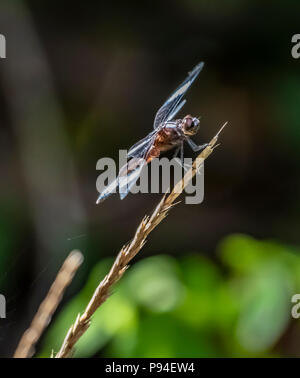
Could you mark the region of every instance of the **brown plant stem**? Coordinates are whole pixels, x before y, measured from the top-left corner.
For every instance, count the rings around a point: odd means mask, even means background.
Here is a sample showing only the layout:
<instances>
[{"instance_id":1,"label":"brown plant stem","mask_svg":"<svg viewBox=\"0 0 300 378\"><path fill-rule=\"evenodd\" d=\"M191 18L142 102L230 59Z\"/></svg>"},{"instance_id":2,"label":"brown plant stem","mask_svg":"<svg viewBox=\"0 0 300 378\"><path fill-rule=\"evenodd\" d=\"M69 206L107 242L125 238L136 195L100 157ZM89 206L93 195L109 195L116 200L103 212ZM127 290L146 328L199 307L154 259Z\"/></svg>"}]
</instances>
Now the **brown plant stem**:
<instances>
[{"instance_id":1,"label":"brown plant stem","mask_svg":"<svg viewBox=\"0 0 300 378\"><path fill-rule=\"evenodd\" d=\"M14 358L26 358L31 357L34 353L34 347L41 336L44 330L50 322L55 311L62 298L64 292L71 282L83 259L81 252L77 251L72 251L64 262L55 279L46 297L39 308L31 323L30 327L26 330L21 339L14 354Z\"/></svg>"},{"instance_id":2,"label":"brown plant stem","mask_svg":"<svg viewBox=\"0 0 300 378\"><path fill-rule=\"evenodd\" d=\"M168 196L164 196L150 217L145 216L138 227L132 241L122 247L113 264L109 272L100 283L96 289L91 299L82 315L78 314L75 322L71 327L68 332L59 351L55 357L58 358L66 358L72 356L75 344L88 328L90 324L92 316L99 307L108 297L110 293L110 289L122 276L126 270L129 263L143 247L149 234L166 216L170 208L176 204L174 202L182 192L183 190L200 168L204 161L213 151L215 147L220 133L227 123L225 123L216 135L194 161L191 167L180 181L176 184L171 192Z\"/></svg>"}]
</instances>

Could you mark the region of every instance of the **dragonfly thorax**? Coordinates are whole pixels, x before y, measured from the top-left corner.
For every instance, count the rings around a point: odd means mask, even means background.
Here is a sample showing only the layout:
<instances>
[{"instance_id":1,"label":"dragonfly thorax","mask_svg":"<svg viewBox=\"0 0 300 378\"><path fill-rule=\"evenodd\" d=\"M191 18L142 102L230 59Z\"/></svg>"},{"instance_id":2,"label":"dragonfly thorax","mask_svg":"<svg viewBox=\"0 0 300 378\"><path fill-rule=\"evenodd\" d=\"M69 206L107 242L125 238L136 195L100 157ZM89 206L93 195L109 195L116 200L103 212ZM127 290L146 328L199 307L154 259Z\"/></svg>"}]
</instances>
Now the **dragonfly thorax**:
<instances>
[{"instance_id":1,"label":"dragonfly thorax","mask_svg":"<svg viewBox=\"0 0 300 378\"><path fill-rule=\"evenodd\" d=\"M200 122L198 118L194 117L190 116L192 115L186 115L181 122L180 127L183 133L188 136L195 135L198 131L200 126Z\"/></svg>"}]
</instances>

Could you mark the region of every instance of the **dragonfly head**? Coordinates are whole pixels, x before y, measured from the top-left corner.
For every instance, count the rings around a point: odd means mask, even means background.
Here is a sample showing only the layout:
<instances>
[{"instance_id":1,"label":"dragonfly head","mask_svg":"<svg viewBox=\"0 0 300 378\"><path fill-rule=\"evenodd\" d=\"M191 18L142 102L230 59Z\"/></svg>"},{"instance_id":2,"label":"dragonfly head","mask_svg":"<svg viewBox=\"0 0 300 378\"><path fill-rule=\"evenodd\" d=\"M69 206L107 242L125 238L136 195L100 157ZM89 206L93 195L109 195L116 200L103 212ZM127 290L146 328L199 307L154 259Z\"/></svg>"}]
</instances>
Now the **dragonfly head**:
<instances>
[{"instance_id":1,"label":"dragonfly head","mask_svg":"<svg viewBox=\"0 0 300 378\"><path fill-rule=\"evenodd\" d=\"M200 122L198 118L194 117L190 116L192 115L188 115L184 117L181 123L181 128L184 134L188 136L195 135L198 131L200 126Z\"/></svg>"}]
</instances>

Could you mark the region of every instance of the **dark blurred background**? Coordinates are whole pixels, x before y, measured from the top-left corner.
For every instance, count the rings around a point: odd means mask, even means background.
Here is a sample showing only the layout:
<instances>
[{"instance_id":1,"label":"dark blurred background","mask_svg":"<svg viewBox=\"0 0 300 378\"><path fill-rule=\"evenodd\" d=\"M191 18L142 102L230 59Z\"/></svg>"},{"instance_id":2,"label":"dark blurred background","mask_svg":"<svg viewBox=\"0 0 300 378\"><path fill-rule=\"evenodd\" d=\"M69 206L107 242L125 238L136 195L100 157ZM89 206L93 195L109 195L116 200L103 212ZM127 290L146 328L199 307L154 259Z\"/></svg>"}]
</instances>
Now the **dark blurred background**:
<instances>
[{"instance_id":1,"label":"dark blurred background","mask_svg":"<svg viewBox=\"0 0 300 378\"><path fill-rule=\"evenodd\" d=\"M230 124L221 136L221 145L205 164L205 199L201 205L186 206L183 202L173 209L166 220L154 231L111 297L96 314L91 327L78 345L77 356L142 357L183 357L300 356L300 322L291 318L291 296L300 291L299 181L300 145L300 61L291 56L291 37L300 31L299 21L300 3L296 1L261 2L257 0L205 1L200 0L108 2L16 1L2 0L0 7L0 32L7 40L7 59L0 59L0 292L7 298L7 319L0 319L0 356L11 356L22 334L27 327L66 256L74 248L81 249L85 259L47 331L37 347L37 356L49 356L52 350L57 351L69 327L86 304L93 290L106 273L112 260L123 244L131 238L140 220L153 209L161 198L160 194L131 194L122 202L116 195L96 207L96 161L102 157L117 158L119 149L126 149L151 131L155 112L198 61L205 61L205 67L187 95L187 102L181 114L201 115L201 129L195 140L200 144L208 141L226 120ZM187 156L196 156L186 148Z\"/></svg>"}]
</instances>

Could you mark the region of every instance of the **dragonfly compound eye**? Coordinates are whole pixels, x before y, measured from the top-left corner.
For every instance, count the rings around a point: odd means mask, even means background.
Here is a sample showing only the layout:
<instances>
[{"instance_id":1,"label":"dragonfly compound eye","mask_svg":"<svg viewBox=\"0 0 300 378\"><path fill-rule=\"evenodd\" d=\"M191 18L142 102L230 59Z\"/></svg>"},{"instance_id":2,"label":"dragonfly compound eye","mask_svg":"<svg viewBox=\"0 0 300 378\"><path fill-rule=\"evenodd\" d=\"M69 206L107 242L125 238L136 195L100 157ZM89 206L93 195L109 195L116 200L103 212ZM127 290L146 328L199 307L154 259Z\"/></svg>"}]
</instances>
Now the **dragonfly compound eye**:
<instances>
[{"instance_id":1,"label":"dragonfly compound eye","mask_svg":"<svg viewBox=\"0 0 300 378\"><path fill-rule=\"evenodd\" d=\"M194 125L193 118L188 116L184 118L184 125L187 130L193 127L194 127Z\"/></svg>"}]
</instances>

